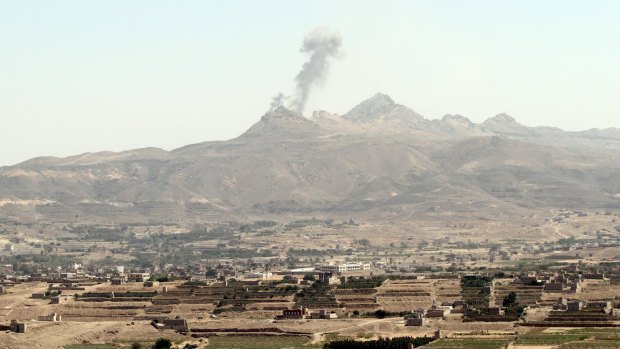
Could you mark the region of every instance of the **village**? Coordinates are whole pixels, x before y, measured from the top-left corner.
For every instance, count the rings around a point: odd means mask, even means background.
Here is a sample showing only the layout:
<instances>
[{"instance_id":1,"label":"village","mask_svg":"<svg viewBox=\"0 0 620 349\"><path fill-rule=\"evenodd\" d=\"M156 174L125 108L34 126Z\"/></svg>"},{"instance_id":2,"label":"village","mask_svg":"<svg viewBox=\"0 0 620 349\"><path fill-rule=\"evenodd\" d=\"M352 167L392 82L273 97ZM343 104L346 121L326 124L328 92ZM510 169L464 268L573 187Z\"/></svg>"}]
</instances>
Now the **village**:
<instances>
[{"instance_id":1,"label":"village","mask_svg":"<svg viewBox=\"0 0 620 349\"><path fill-rule=\"evenodd\" d=\"M94 225L60 229L51 241L36 240L41 226L5 242L0 269L0 325L2 340L17 348L28 338L49 335L51 330L61 335L57 347L63 348L66 342L80 344L147 342L159 336L209 346L215 341L241 336L298 338L308 345L321 345L333 340L407 336L434 338L430 346L469 340L487 341L501 345L522 341L542 329L601 328L612 330L620 325L618 314L620 288L620 235L614 228L617 216L609 213L558 212L554 217L545 219L539 229L547 229L545 222L562 233L556 240L531 241L478 239L446 235L429 240L403 238L397 243L385 236L386 244L363 231L363 225L352 220L339 223L311 220L280 224L263 220L243 225L228 224L194 227L188 232L166 232L166 226L159 227L157 233L146 232L153 228ZM4 224L4 230L22 229L17 223ZM348 240L343 230L360 231ZM564 234L579 225L581 234ZM81 234L83 239L67 240L70 234ZM286 244L271 244L269 239L290 241Z\"/></svg>"}]
</instances>

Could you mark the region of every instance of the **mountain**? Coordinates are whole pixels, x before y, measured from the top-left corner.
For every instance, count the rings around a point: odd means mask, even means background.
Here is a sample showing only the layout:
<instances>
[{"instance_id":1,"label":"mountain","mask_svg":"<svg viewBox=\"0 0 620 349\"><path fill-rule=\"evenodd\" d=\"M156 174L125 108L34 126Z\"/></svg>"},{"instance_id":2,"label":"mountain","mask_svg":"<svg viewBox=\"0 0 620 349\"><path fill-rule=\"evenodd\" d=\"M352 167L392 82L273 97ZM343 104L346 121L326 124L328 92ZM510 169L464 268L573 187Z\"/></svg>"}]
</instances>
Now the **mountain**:
<instances>
[{"instance_id":1,"label":"mountain","mask_svg":"<svg viewBox=\"0 0 620 349\"><path fill-rule=\"evenodd\" d=\"M0 168L0 214L4 217L40 218L62 220L75 215L129 221L133 219L170 220L184 216L205 219L227 219L233 217L275 215L309 216L314 215L344 216L363 213L368 218L407 218L414 212L429 212L469 214L492 217L497 215L518 216L539 208L617 208L620 203L620 132L616 129L566 132L556 128L523 126L507 114L498 114L479 125L460 115L447 115L438 120L428 120L407 107L397 104L388 95L378 94L356 106L342 116L323 111L315 112L310 119L282 107L268 112L239 137L226 141L198 143L170 151L154 148L139 149L116 153L112 152L89 153L65 158L36 158L17 165Z\"/></svg>"},{"instance_id":2,"label":"mountain","mask_svg":"<svg viewBox=\"0 0 620 349\"><path fill-rule=\"evenodd\" d=\"M611 128L611 129L600 130L594 129L578 132L567 132L555 127L528 127L520 124L512 117L504 113L502 113L483 122L480 126L486 131L492 134L533 143L578 148L607 148L620 149L620 130Z\"/></svg>"},{"instance_id":3,"label":"mountain","mask_svg":"<svg viewBox=\"0 0 620 349\"><path fill-rule=\"evenodd\" d=\"M287 138L292 139L297 137L306 138L315 136L321 133L321 129L319 125L297 113L296 113L281 106L271 111L262 116L259 122L255 124L240 137L245 138L250 138L257 137L262 138L285 139Z\"/></svg>"},{"instance_id":4,"label":"mountain","mask_svg":"<svg viewBox=\"0 0 620 349\"><path fill-rule=\"evenodd\" d=\"M344 118L356 123L381 122L385 122L398 124L416 128L424 128L429 121L414 111L402 105L395 103L388 95L377 93L377 94L361 103L342 116Z\"/></svg>"}]
</instances>

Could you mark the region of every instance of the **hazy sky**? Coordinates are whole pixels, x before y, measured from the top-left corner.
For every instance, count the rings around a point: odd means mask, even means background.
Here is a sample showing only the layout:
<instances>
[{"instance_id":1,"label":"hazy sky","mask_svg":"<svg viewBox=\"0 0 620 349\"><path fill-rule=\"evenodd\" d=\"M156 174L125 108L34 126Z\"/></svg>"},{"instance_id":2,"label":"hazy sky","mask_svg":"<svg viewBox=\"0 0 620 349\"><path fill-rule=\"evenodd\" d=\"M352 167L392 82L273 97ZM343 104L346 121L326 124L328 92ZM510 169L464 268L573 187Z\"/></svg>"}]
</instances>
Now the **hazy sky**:
<instances>
[{"instance_id":1,"label":"hazy sky","mask_svg":"<svg viewBox=\"0 0 620 349\"><path fill-rule=\"evenodd\" d=\"M343 40L341 57L333 62L327 82L311 93L305 115L319 109L342 113L379 91L431 119L458 113L478 122L505 111L527 126L550 125L569 130L620 126L620 1L456 1L332 1L82 1L46 1L0 0L0 165L14 164L32 157L45 155L62 156L102 150L122 150L150 146L171 149L192 143L233 138L246 130L268 109L271 98L279 92L293 93L295 76L306 58L299 50L305 33L323 25L339 32Z\"/></svg>"}]
</instances>

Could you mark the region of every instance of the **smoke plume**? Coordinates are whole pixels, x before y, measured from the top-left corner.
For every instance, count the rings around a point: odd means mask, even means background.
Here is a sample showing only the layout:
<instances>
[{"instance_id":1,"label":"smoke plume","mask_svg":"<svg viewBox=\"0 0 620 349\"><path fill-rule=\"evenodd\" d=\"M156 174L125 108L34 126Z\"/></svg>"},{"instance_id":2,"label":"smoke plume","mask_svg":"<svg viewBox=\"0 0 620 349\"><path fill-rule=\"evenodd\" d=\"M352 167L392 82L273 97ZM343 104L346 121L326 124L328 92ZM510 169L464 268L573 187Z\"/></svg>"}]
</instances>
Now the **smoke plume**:
<instances>
[{"instance_id":1,"label":"smoke plume","mask_svg":"<svg viewBox=\"0 0 620 349\"><path fill-rule=\"evenodd\" d=\"M309 56L309 60L303 64L301 71L295 76L296 86L296 94L292 97L287 97L281 93L274 97L271 104L271 108L274 109L281 105L294 109L300 113L303 112L313 85L323 82L329 70L329 59L337 56L342 43L341 36L337 33L322 28L313 31L305 36L300 52L305 53Z\"/></svg>"},{"instance_id":2,"label":"smoke plume","mask_svg":"<svg viewBox=\"0 0 620 349\"><path fill-rule=\"evenodd\" d=\"M270 104L270 109L273 110L280 106L285 106L286 104L287 97L281 92L280 93L272 98L272 102Z\"/></svg>"}]
</instances>

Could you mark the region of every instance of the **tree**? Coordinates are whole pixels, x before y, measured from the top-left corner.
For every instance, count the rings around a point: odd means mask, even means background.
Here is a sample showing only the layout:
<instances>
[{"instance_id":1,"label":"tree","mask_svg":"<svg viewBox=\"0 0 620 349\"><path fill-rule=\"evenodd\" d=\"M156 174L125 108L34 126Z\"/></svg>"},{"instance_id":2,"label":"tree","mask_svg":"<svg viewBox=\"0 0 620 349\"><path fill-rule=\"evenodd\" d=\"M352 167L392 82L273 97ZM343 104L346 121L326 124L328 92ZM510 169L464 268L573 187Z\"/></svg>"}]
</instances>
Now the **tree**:
<instances>
[{"instance_id":1,"label":"tree","mask_svg":"<svg viewBox=\"0 0 620 349\"><path fill-rule=\"evenodd\" d=\"M524 305L516 304L512 306L507 308L506 307L505 314L508 316L514 316L519 317L524 313L526 306Z\"/></svg>"},{"instance_id":2,"label":"tree","mask_svg":"<svg viewBox=\"0 0 620 349\"><path fill-rule=\"evenodd\" d=\"M315 281L316 279L314 275L312 274L305 274L303 278L303 280L310 281Z\"/></svg>"},{"instance_id":3,"label":"tree","mask_svg":"<svg viewBox=\"0 0 620 349\"><path fill-rule=\"evenodd\" d=\"M167 275L158 275L157 277L156 275L155 281L162 282L169 282L170 280L169 276Z\"/></svg>"},{"instance_id":4,"label":"tree","mask_svg":"<svg viewBox=\"0 0 620 349\"><path fill-rule=\"evenodd\" d=\"M142 344L138 342L134 342L131 344L131 348L134 349L142 349Z\"/></svg>"},{"instance_id":5,"label":"tree","mask_svg":"<svg viewBox=\"0 0 620 349\"><path fill-rule=\"evenodd\" d=\"M374 312L375 317L380 318L378 319L382 319L384 318L388 315L387 311L383 310L384 309L379 309Z\"/></svg>"},{"instance_id":6,"label":"tree","mask_svg":"<svg viewBox=\"0 0 620 349\"><path fill-rule=\"evenodd\" d=\"M508 294L508 295L504 297L502 304L504 307L508 307L512 306L517 303L516 302L517 296L516 292L512 291Z\"/></svg>"},{"instance_id":7,"label":"tree","mask_svg":"<svg viewBox=\"0 0 620 349\"><path fill-rule=\"evenodd\" d=\"M505 297L504 298L502 304L506 309L506 315L513 316L521 316L523 313L526 307L525 305L519 305L517 301L517 296L516 292L512 291Z\"/></svg>"},{"instance_id":8,"label":"tree","mask_svg":"<svg viewBox=\"0 0 620 349\"><path fill-rule=\"evenodd\" d=\"M408 348L412 344L414 348L423 346L433 341L435 339L431 337L416 337L418 338L408 337L382 338L381 337L377 340L363 341L355 341L351 339L337 340L324 344L323 349L381 349L404 348Z\"/></svg>"},{"instance_id":9,"label":"tree","mask_svg":"<svg viewBox=\"0 0 620 349\"><path fill-rule=\"evenodd\" d=\"M153 349L168 349L172 348L172 342L168 339L163 338L159 338L155 343L153 347Z\"/></svg>"}]
</instances>

